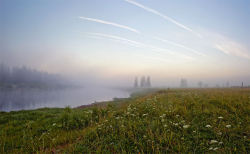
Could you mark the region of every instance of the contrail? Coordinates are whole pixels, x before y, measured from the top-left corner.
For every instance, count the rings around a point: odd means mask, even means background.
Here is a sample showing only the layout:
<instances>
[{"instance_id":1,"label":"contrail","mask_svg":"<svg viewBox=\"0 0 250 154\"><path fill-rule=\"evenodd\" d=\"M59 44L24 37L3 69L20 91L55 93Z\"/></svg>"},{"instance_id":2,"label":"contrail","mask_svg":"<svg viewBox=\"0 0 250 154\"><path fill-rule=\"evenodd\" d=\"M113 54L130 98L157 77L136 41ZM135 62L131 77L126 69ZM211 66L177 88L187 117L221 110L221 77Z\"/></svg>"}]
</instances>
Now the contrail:
<instances>
[{"instance_id":1,"label":"contrail","mask_svg":"<svg viewBox=\"0 0 250 154\"><path fill-rule=\"evenodd\" d=\"M100 33L91 33L87 32L87 34L94 36L102 37L111 39L117 41L122 42L120 43L125 43L135 47L144 48L148 48L154 51L159 54L164 54L165 56L166 52L167 52L172 55L179 56L183 57L187 59L191 59L193 58L185 55L182 55L174 52L167 49L157 47L150 45L135 41L131 40L121 37L113 35L106 34Z\"/></svg>"},{"instance_id":2,"label":"contrail","mask_svg":"<svg viewBox=\"0 0 250 154\"><path fill-rule=\"evenodd\" d=\"M91 21L104 24L110 25L124 29L137 33L141 33L139 31L135 29L128 26L123 25L112 22L102 20L98 19L90 18L81 16L78 18L85 20Z\"/></svg>"},{"instance_id":3,"label":"contrail","mask_svg":"<svg viewBox=\"0 0 250 154\"><path fill-rule=\"evenodd\" d=\"M105 37L111 39L122 41L126 41L126 42L139 46L144 46L145 44L135 41L131 40L121 37L113 35L106 34L100 33L91 33L87 32L87 34L101 37Z\"/></svg>"},{"instance_id":4,"label":"contrail","mask_svg":"<svg viewBox=\"0 0 250 154\"><path fill-rule=\"evenodd\" d=\"M206 55L196 50L191 48L178 43L173 42L168 40L156 37L154 37L154 39L164 42L177 46L190 51L194 53L202 56L206 56Z\"/></svg>"},{"instance_id":5,"label":"contrail","mask_svg":"<svg viewBox=\"0 0 250 154\"><path fill-rule=\"evenodd\" d=\"M143 9L147 11L157 15L173 23L179 27L191 32L201 38L202 37L201 34L198 33L194 31L190 28L178 22L170 17L167 16L151 8L145 6L132 0L124 0L127 2Z\"/></svg>"},{"instance_id":6,"label":"contrail","mask_svg":"<svg viewBox=\"0 0 250 154\"><path fill-rule=\"evenodd\" d=\"M128 45L133 47L140 48L145 48L146 45L142 43L134 41L124 38L112 35L100 33L90 33L88 32L86 33L90 35L89 37L91 38L100 39L111 39L113 41ZM145 56L141 54L136 54L140 57L142 57L148 59L154 59L160 61L158 60L163 61L164 61L168 60L166 58L162 58L162 53L161 53L156 52L158 56L160 54L160 57L156 58L154 58L151 56Z\"/></svg>"}]
</instances>

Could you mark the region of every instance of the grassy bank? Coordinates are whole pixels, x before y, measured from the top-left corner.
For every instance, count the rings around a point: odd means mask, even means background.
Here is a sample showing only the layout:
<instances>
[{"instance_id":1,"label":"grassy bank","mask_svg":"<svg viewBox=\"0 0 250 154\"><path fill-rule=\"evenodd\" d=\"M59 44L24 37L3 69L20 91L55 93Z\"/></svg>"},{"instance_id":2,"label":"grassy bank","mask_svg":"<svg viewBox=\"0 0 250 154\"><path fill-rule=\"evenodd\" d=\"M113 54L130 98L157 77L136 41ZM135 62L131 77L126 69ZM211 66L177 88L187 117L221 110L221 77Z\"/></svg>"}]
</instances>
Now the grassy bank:
<instances>
[{"instance_id":1,"label":"grassy bank","mask_svg":"<svg viewBox=\"0 0 250 154\"><path fill-rule=\"evenodd\" d=\"M230 153L247 153L250 149L250 127L249 123L250 107L250 89L238 89L191 89L163 90L151 93L135 95L131 98L103 104L74 109L69 108L59 109L51 109L47 108L35 110L4 113L0 113L0 153L24 153L28 152L49 153L53 152L84 153L94 152L115 153L127 152L136 153L157 153L161 152L176 153L184 153L189 152L202 153L207 152Z\"/></svg>"}]
</instances>

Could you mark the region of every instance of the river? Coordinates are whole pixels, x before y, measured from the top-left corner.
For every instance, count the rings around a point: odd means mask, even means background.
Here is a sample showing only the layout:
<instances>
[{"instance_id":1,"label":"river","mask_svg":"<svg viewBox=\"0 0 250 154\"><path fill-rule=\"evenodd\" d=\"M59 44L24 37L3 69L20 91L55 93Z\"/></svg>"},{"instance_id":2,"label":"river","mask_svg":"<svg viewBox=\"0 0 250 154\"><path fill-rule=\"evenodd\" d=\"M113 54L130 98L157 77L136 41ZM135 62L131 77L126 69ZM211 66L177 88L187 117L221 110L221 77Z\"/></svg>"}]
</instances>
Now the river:
<instances>
[{"instance_id":1,"label":"river","mask_svg":"<svg viewBox=\"0 0 250 154\"><path fill-rule=\"evenodd\" d=\"M47 107L67 107L65 106L75 107L83 105L87 105L96 102L113 100L111 99L116 98L122 98L129 97L129 92L124 91L115 89L99 87L92 87L90 88L73 89L55 90L44 90L34 89L4 90L0 90L0 111L10 111L27 110L40 108Z\"/></svg>"}]
</instances>

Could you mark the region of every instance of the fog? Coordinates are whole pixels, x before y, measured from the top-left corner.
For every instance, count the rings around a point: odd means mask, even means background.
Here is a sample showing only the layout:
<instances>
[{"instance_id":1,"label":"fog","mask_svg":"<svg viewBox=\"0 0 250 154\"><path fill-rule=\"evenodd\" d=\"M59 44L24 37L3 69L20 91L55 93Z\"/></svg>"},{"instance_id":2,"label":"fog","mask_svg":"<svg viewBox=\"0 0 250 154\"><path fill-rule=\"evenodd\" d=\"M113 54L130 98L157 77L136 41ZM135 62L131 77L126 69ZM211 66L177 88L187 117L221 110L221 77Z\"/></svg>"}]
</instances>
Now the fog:
<instances>
[{"instance_id":1,"label":"fog","mask_svg":"<svg viewBox=\"0 0 250 154\"><path fill-rule=\"evenodd\" d=\"M122 1L97 1L93 0L77 1L24 1L15 1L2 0L0 4L0 64L7 66L11 73L5 75L6 71L1 71L0 94L0 105L6 110L18 110L14 102L22 109L31 109L41 107L63 107L67 105L74 107L78 105L92 103L96 100L111 100L115 97L129 97L129 92L123 89L133 88L136 76L139 80L144 76L150 76L152 88L207 88L218 87L222 88L235 87L245 87L250 85L250 61L249 8L244 8L245 12L230 3L218 1L205 6L203 2L195 2L191 7L189 2L166 1L156 2L135 0L135 2ZM31 107L20 107L24 104L35 104L41 105L31 105ZM224 5L225 10L213 8ZM64 98L66 92L69 93L68 99ZM61 95L56 97L50 95Z\"/></svg>"},{"instance_id":2,"label":"fog","mask_svg":"<svg viewBox=\"0 0 250 154\"><path fill-rule=\"evenodd\" d=\"M202 72L198 72L187 73L166 67L166 70L160 69L161 70L146 68L141 70L137 68L135 69L131 68L131 72L126 69L116 71L115 66L105 67L90 65L86 65L82 66L71 61L62 58L59 62L51 60L54 56L43 54L43 56L48 57L44 59L35 57L32 54L23 56L12 54L8 54L1 52L1 69L0 74L1 78L0 103L0 111L9 111L27 109L34 109L44 107L63 107L68 106L75 107L83 105L91 104L97 101L108 101L114 98L122 98L129 97L131 91L123 89L133 88L136 76L140 81L142 76L150 76L151 80L151 87L158 88L181 88L181 83L181 79L185 79L187 83L187 87L182 87L183 88L211 88L215 87L219 88L227 88L235 86L241 87L243 82L245 87L246 86L250 85L249 76L244 74L235 74L232 72L227 75L219 75L209 74ZM4 74L3 67L4 66L12 73L12 76ZM2 86L9 81L11 84L11 88ZM200 86L198 82L202 83ZM22 86L18 84L20 82Z\"/></svg>"}]
</instances>

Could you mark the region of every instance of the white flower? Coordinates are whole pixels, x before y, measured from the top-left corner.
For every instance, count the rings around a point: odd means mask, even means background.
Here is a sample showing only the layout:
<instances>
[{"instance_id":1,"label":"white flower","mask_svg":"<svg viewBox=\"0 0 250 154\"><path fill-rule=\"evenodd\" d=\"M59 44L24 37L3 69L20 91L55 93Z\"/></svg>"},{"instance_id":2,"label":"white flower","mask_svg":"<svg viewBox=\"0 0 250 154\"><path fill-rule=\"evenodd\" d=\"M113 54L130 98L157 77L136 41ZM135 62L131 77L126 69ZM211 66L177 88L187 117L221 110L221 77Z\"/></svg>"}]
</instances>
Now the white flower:
<instances>
[{"instance_id":1,"label":"white flower","mask_svg":"<svg viewBox=\"0 0 250 154\"><path fill-rule=\"evenodd\" d=\"M166 123L164 126L165 127L167 127Z\"/></svg>"},{"instance_id":2,"label":"white flower","mask_svg":"<svg viewBox=\"0 0 250 154\"><path fill-rule=\"evenodd\" d=\"M217 143L219 142L215 140L211 140L210 143L211 144Z\"/></svg>"},{"instance_id":3,"label":"white flower","mask_svg":"<svg viewBox=\"0 0 250 154\"><path fill-rule=\"evenodd\" d=\"M183 128L186 129L190 127L190 125L184 125Z\"/></svg>"},{"instance_id":4,"label":"white flower","mask_svg":"<svg viewBox=\"0 0 250 154\"><path fill-rule=\"evenodd\" d=\"M162 117L165 117L166 115L167 114L163 114Z\"/></svg>"},{"instance_id":5,"label":"white flower","mask_svg":"<svg viewBox=\"0 0 250 154\"><path fill-rule=\"evenodd\" d=\"M146 138L148 136L145 135L142 137Z\"/></svg>"},{"instance_id":6,"label":"white flower","mask_svg":"<svg viewBox=\"0 0 250 154\"><path fill-rule=\"evenodd\" d=\"M181 116L177 114L176 117L177 117Z\"/></svg>"},{"instance_id":7,"label":"white flower","mask_svg":"<svg viewBox=\"0 0 250 154\"><path fill-rule=\"evenodd\" d=\"M210 147L209 150L213 150L213 147Z\"/></svg>"},{"instance_id":8,"label":"white flower","mask_svg":"<svg viewBox=\"0 0 250 154\"><path fill-rule=\"evenodd\" d=\"M219 116L218 119L223 119L223 117L221 116Z\"/></svg>"},{"instance_id":9,"label":"white flower","mask_svg":"<svg viewBox=\"0 0 250 154\"><path fill-rule=\"evenodd\" d=\"M204 126L207 128L211 128L213 126L209 125Z\"/></svg>"},{"instance_id":10,"label":"white flower","mask_svg":"<svg viewBox=\"0 0 250 154\"><path fill-rule=\"evenodd\" d=\"M223 142L219 142L219 145L223 144Z\"/></svg>"},{"instance_id":11,"label":"white flower","mask_svg":"<svg viewBox=\"0 0 250 154\"><path fill-rule=\"evenodd\" d=\"M215 151L220 148L216 147L213 149Z\"/></svg>"},{"instance_id":12,"label":"white flower","mask_svg":"<svg viewBox=\"0 0 250 154\"><path fill-rule=\"evenodd\" d=\"M231 125L226 125L227 128L231 128Z\"/></svg>"},{"instance_id":13,"label":"white flower","mask_svg":"<svg viewBox=\"0 0 250 154\"><path fill-rule=\"evenodd\" d=\"M144 114L142 115L143 117L148 115L149 114Z\"/></svg>"},{"instance_id":14,"label":"white flower","mask_svg":"<svg viewBox=\"0 0 250 154\"><path fill-rule=\"evenodd\" d=\"M56 123L53 123L53 126L56 126Z\"/></svg>"}]
</instances>

